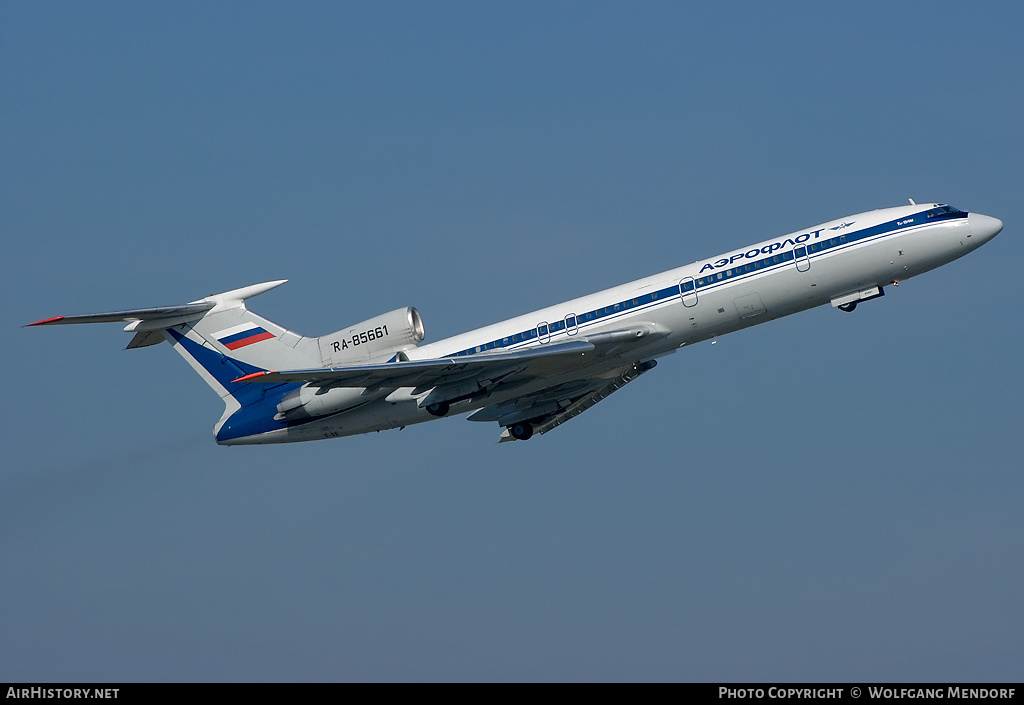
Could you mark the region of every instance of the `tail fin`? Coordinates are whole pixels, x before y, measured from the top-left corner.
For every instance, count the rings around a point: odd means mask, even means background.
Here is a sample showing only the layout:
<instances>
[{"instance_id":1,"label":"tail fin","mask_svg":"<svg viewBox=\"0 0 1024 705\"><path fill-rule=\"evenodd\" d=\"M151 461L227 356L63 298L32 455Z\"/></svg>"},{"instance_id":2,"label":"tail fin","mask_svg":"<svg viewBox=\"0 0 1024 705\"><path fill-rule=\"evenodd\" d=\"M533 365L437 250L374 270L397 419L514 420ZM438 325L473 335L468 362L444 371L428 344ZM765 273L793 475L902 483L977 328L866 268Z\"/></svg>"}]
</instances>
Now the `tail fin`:
<instances>
[{"instance_id":1,"label":"tail fin","mask_svg":"<svg viewBox=\"0 0 1024 705\"><path fill-rule=\"evenodd\" d=\"M301 336L247 310L244 301L283 284L286 279L249 286L215 295L180 306L140 309L44 319L29 326L125 321L129 323L124 330L135 334L127 347L131 349L153 345L166 339L225 403L225 411L214 430L219 442L276 429L281 425L273 420L280 397L301 385L288 384L272 389L258 389L258 385L234 385L231 380L266 369L289 369L318 367L322 364L318 340ZM223 429L225 423L243 407L247 411L231 423L229 429Z\"/></svg>"},{"instance_id":2,"label":"tail fin","mask_svg":"<svg viewBox=\"0 0 1024 705\"><path fill-rule=\"evenodd\" d=\"M201 376L222 396L230 393L221 379L232 380L219 373L221 368L227 364L248 371L267 369L314 367L321 365L317 341L294 333L248 310L245 305L245 300L283 284L286 280L259 284L214 295L193 303L213 306L199 317L176 326L161 326L159 322L147 323L149 328L159 327L174 348L195 368L198 362ZM204 355L196 357L197 345L216 356L215 362Z\"/></svg>"}]
</instances>

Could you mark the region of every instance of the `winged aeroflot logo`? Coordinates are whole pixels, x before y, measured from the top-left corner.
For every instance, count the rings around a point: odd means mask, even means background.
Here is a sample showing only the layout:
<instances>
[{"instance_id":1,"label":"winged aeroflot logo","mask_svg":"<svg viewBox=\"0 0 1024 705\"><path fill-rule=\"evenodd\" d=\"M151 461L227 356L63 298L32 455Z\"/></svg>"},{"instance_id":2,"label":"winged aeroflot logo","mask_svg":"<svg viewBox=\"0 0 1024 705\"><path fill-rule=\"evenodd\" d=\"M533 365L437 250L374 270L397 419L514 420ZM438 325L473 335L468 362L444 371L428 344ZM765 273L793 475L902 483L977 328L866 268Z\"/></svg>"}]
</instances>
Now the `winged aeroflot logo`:
<instances>
[{"instance_id":1,"label":"winged aeroflot logo","mask_svg":"<svg viewBox=\"0 0 1024 705\"><path fill-rule=\"evenodd\" d=\"M850 226L854 224L855 220L850 222L844 222L837 226L830 228L830 230L840 230Z\"/></svg>"}]
</instances>

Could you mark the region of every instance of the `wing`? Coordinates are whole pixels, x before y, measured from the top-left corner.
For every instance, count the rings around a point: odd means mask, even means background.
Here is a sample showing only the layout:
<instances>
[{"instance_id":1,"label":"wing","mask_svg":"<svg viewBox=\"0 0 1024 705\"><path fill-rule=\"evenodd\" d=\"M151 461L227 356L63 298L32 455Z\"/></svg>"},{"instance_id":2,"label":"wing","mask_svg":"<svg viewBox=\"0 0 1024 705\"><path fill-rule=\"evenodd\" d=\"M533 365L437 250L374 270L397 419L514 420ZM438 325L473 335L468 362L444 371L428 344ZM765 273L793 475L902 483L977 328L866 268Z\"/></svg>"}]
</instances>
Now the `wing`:
<instances>
[{"instance_id":1,"label":"wing","mask_svg":"<svg viewBox=\"0 0 1024 705\"><path fill-rule=\"evenodd\" d=\"M262 371L239 378L235 382L277 384L284 382L304 382L314 386L347 387L435 387L449 383L455 379L471 379L481 381L529 369L531 373L548 374L580 366L580 359L595 350L595 345L584 340L559 344L513 352L492 354L484 353L468 356L333 368L280 371Z\"/></svg>"},{"instance_id":2,"label":"wing","mask_svg":"<svg viewBox=\"0 0 1024 705\"><path fill-rule=\"evenodd\" d=\"M668 334L651 324L622 330L600 333L586 339L504 353L484 353L446 358L343 367L277 371L260 371L235 379L235 383L281 384L298 382L317 387L342 387L365 388L371 391L391 389L388 401L415 401L418 406L438 415L446 415L449 405L466 400L478 400L499 392L504 399L521 387L524 395L480 410L469 418L480 421L497 421L505 426L528 421L531 434L534 428L544 433L585 410L653 366L654 361L636 354L638 341L653 342ZM543 384L549 378L559 381L553 385Z\"/></svg>"},{"instance_id":3,"label":"wing","mask_svg":"<svg viewBox=\"0 0 1024 705\"><path fill-rule=\"evenodd\" d=\"M582 413L655 366L655 359L632 364L625 369L618 369L613 377L579 383L561 385L503 403L483 408L470 416L468 420L484 422L494 421L505 427L498 442L517 440L509 429L518 424L529 424L532 432L544 434Z\"/></svg>"},{"instance_id":4,"label":"wing","mask_svg":"<svg viewBox=\"0 0 1024 705\"><path fill-rule=\"evenodd\" d=\"M480 353L466 356L332 368L319 368L279 371L268 370L255 373L233 380L238 383L253 383L278 384L285 382L302 382L315 386L348 387L406 387L435 386L455 377L489 376L504 369L516 369L524 364L534 373L549 373L582 367L580 358L594 352L605 357L619 353L641 341L650 342L664 337L669 333L653 325L648 324L623 330L600 333L580 340L501 353Z\"/></svg>"}]
</instances>

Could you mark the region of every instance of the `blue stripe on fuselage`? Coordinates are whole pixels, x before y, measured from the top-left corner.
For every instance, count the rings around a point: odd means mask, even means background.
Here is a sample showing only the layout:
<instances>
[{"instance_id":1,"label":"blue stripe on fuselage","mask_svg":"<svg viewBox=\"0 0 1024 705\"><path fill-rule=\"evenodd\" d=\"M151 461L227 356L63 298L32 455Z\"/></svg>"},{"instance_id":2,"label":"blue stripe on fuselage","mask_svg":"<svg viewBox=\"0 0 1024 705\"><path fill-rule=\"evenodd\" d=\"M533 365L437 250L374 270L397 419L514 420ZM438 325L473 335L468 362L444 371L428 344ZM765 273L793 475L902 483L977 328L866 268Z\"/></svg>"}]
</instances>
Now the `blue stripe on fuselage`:
<instances>
[{"instance_id":1,"label":"blue stripe on fuselage","mask_svg":"<svg viewBox=\"0 0 1024 705\"><path fill-rule=\"evenodd\" d=\"M807 256L813 257L820 253L840 251L865 240L946 220L967 218L968 213L960 211L948 212L941 206L857 231L842 231L830 237L799 243L789 250L737 263L733 266L724 264L703 276L693 277L694 285L685 287L686 292L711 290L727 282L779 269L785 264L794 261L794 251L798 248L807 248ZM664 301L680 296L679 284L674 285L576 315L577 325L580 329L598 320L614 318L628 311L644 310ZM549 323L547 333L543 333L536 327L453 353L445 357L465 356L496 349L519 347L540 337L549 337L566 329L565 320ZM808 232L827 232L820 230Z\"/></svg>"}]
</instances>

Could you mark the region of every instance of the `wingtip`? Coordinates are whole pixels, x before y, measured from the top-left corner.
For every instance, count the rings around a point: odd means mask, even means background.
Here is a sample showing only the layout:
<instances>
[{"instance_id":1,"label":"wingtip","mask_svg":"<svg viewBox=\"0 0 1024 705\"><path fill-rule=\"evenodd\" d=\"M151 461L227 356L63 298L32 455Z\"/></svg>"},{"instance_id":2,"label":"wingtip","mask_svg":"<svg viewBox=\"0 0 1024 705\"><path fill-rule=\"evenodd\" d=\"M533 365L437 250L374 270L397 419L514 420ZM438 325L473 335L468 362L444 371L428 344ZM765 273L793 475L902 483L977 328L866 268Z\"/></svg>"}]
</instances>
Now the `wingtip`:
<instances>
[{"instance_id":1,"label":"wingtip","mask_svg":"<svg viewBox=\"0 0 1024 705\"><path fill-rule=\"evenodd\" d=\"M64 316L57 316L30 323L25 325L24 327L29 327L43 325L57 322L64 319Z\"/></svg>"},{"instance_id":2,"label":"wingtip","mask_svg":"<svg viewBox=\"0 0 1024 705\"><path fill-rule=\"evenodd\" d=\"M233 380L233 383L237 383L251 381L262 376L272 374L276 371L270 370L264 370L249 374Z\"/></svg>"}]
</instances>

